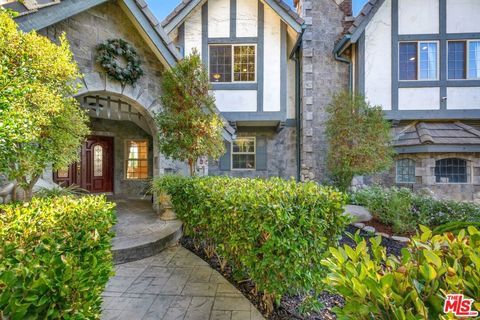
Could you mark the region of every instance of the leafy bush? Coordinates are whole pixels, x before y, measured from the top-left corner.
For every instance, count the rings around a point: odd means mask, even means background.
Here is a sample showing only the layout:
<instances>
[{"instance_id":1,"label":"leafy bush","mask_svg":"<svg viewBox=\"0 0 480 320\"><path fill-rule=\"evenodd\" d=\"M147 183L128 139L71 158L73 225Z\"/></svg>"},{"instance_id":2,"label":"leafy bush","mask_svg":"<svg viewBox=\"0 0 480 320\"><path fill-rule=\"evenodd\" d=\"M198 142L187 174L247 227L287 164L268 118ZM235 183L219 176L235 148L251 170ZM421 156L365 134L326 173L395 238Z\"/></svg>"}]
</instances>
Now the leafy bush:
<instances>
[{"instance_id":1,"label":"leafy bush","mask_svg":"<svg viewBox=\"0 0 480 320\"><path fill-rule=\"evenodd\" d=\"M346 245L342 248L330 248L332 256L323 261L323 265L332 271L324 281L332 286L332 290L344 296L346 303L343 309L335 309L339 319L452 319L443 314L443 305L446 294L459 293L476 301L475 308L480 310L480 230L470 226L467 231L463 230L456 236L450 233L434 236L428 228L421 227L423 233L414 237L408 247L403 249L401 259L394 256L386 257L386 249L380 246L381 238L370 238L371 250L368 250L367 242L357 234L355 238L357 245L356 250Z\"/></svg>"},{"instance_id":2,"label":"leafy bush","mask_svg":"<svg viewBox=\"0 0 480 320\"><path fill-rule=\"evenodd\" d=\"M264 293L265 306L269 311L273 306L273 301L288 292L320 290L321 280L325 275L324 270L320 263L330 246L334 245L348 223L348 218L342 215L346 195L331 188L320 186L313 182L300 184L277 178L268 180L221 177L189 178L166 176L154 181L154 189L158 192L166 192L171 195L175 210L180 219L185 222L186 234L201 240L206 244L210 255L217 254L221 261L230 262L236 272L248 277L256 284L258 290Z\"/></svg>"},{"instance_id":3,"label":"leafy bush","mask_svg":"<svg viewBox=\"0 0 480 320\"><path fill-rule=\"evenodd\" d=\"M419 224L421 224L433 227L452 222L480 222L480 207L472 203L438 200L428 196L414 194L410 189L402 188L384 188L377 186L362 189L350 195L350 201L354 204L362 205L368 208L374 217L387 225L392 225L394 232L400 233L414 232Z\"/></svg>"},{"instance_id":4,"label":"leafy bush","mask_svg":"<svg viewBox=\"0 0 480 320\"><path fill-rule=\"evenodd\" d=\"M113 206L102 197L60 197L40 199L35 198L29 203L5 205L0 205L0 310L11 319L98 319L100 315L101 294L112 272L111 240L113 235L110 230L115 221Z\"/></svg>"}]
</instances>

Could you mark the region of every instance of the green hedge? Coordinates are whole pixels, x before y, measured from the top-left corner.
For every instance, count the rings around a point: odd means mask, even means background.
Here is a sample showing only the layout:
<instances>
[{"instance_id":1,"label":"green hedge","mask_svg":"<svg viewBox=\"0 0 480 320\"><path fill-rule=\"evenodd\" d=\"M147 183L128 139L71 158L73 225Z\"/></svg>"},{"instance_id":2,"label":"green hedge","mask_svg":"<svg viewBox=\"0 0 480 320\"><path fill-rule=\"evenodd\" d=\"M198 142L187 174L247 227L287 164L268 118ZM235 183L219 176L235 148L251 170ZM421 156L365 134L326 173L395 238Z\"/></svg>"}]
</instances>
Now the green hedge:
<instances>
[{"instance_id":1,"label":"green hedge","mask_svg":"<svg viewBox=\"0 0 480 320\"><path fill-rule=\"evenodd\" d=\"M106 202L104 197L60 197L42 199L34 198L30 203L6 205L0 205L0 311L11 319L96 319L100 318L101 294L113 270L111 247L112 232L110 231L115 221L113 204Z\"/></svg>"},{"instance_id":2,"label":"green hedge","mask_svg":"<svg viewBox=\"0 0 480 320\"><path fill-rule=\"evenodd\" d=\"M443 313L443 305L447 294L464 294L466 299L473 299L475 303L473 308L480 311L480 231L472 226L462 230L456 236L450 232L435 236L428 228L421 226L421 233L413 237L407 248L403 248L401 257L387 256L385 248L381 246L381 237L371 238L369 242L357 234L355 235L356 249L346 245L341 248L331 248L331 256L322 262L330 270L330 274L324 279L334 292L340 293L345 299L344 309L334 308L338 319L353 319L357 320L368 319L388 320L393 319L411 320L424 319L457 319Z\"/></svg>"},{"instance_id":3,"label":"green hedge","mask_svg":"<svg viewBox=\"0 0 480 320\"><path fill-rule=\"evenodd\" d=\"M171 195L173 205L178 216L185 224L186 234L201 240L219 256L224 258L234 267L234 271L253 280L260 291L264 292L266 298L272 301L288 292L320 290L321 280L325 274L320 262L330 246L335 245L349 221L342 214L346 196L332 188L320 186L315 183L298 183L277 178L268 180L221 177L187 178L175 176L166 176L154 181L154 189L160 193L164 191Z\"/></svg>"},{"instance_id":4,"label":"green hedge","mask_svg":"<svg viewBox=\"0 0 480 320\"><path fill-rule=\"evenodd\" d=\"M419 224L434 227L453 222L480 222L480 206L471 203L441 200L435 199L429 196L416 194L409 189L403 188L384 188L377 186L362 189L350 195L350 202L367 207L374 216L382 222L393 227L394 231L400 233L416 231Z\"/></svg>"}]
</instances>

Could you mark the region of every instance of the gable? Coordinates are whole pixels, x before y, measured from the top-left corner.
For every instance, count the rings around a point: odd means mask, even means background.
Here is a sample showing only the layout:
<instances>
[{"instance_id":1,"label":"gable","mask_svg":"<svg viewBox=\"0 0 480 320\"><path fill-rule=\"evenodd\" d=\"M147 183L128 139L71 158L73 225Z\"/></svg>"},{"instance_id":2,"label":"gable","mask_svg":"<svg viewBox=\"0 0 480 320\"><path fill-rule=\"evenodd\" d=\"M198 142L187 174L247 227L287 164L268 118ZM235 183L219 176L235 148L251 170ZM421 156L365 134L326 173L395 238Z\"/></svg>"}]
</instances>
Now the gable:
<instances>
[{"instance_id":1,"label":"gable","mask_svg":"<svg viewBox=\"0 0 480 320\"><path fill-rule=\"evenodd\" d=\"M171 14L166 17L162 23L162 25L167 33L171 32L176 28L193 12L203 5L208 0L183 0L172 12ZM262 2L269 6L284 22L298 33L302 32L302 27L304 22L302 18L288 5L282 0L262 0ZM238 8L236 6L236 0L227 0L230 1L229 10L231 12L236 12ZM231 3L235 5L235 7L231 7Z\"/></svg>"},{"instance_id":2,"label":"gable","mask_svg":"<svg viewBox=\"0 0 480 320\"><path fill-rule=\"evenodd\" d=\"M167 66L172 66L181 58L179 53L176 49L171 40L165 33L160 25L159 21L155 18L145 2L141 0L120 0L119 3L126 14L142 37L155 52L158 58ZM20 16L15 19L20 28L25 31L40 30L64 20L85 11L108 2L108 0L56 0L47 6L31 7L26 10L22 11ZM14 6L21 8L21 2L8 3L8 6Z\"/></svg>"}]
</instances>

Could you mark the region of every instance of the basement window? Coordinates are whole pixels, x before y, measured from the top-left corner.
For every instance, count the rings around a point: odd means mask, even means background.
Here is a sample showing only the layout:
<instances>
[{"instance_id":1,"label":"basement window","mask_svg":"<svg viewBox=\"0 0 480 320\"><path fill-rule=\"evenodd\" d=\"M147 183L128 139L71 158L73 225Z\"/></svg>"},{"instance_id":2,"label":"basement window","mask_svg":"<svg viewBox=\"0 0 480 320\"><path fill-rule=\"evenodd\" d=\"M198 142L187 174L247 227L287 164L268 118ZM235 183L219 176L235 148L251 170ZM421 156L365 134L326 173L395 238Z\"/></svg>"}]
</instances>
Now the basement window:
<instances>
[{"instance_id":1,"label":"basement window","mask_svg":"<svg viewBox=\"0 0 480 320\"><path fill-rule=\"evenodd\" d=\"M467 161L463 159L453 158L449 158L447 159L443 159L436 161L435 170L436 183L448 183L452 184L457 183L468 183L467 166Z\"/></svg>"},{"instance_id":2,"label":"basement window","mask_svg":"<svg viewBox=\"0 0 480 320\"><path fill-rule=\"evenodd\" d=\"M415 161L412 159L407 159L409 158L405 159L400 159L396 161L396 179L397 183L415 183L416 180L415 175Z\"/></svg>"},{"instance_id":3,"label":"basement window","mask_svg":"<svg viewBox=\"0 0 480 320\"><path fill-rule=\"evenodd\" d=\"M256 152L256 137L246 137L244 138L239 138L233 141L232 146L232 170L255 170Z\"/></svg>"}]
</instances>

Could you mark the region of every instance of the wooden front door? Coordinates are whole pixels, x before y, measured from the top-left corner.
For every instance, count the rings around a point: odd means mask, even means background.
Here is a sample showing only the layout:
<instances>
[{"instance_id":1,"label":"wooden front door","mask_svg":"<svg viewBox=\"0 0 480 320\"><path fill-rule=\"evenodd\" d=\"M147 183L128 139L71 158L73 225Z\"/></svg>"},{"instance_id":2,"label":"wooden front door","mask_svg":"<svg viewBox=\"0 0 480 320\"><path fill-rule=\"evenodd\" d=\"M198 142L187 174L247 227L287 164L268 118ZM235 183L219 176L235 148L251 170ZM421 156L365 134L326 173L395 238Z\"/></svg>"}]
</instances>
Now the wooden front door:
<instances>
[{"instance_id":1,"label":"wooden front door","mask_svg":"<svg viewBox=\"0 0 480 320\"><path fill-rule=\"evenodd\" d=\"M113 155L114 151L113 146L113 138L109 137L90 136L81 148L80 157L80 162L70 165L68 169L58 171L54 173L54 181L58 184L65 187L72 185L77 185L83 189L93 193L106 193L113 192Z\"/></svg>"}]
</instances>

